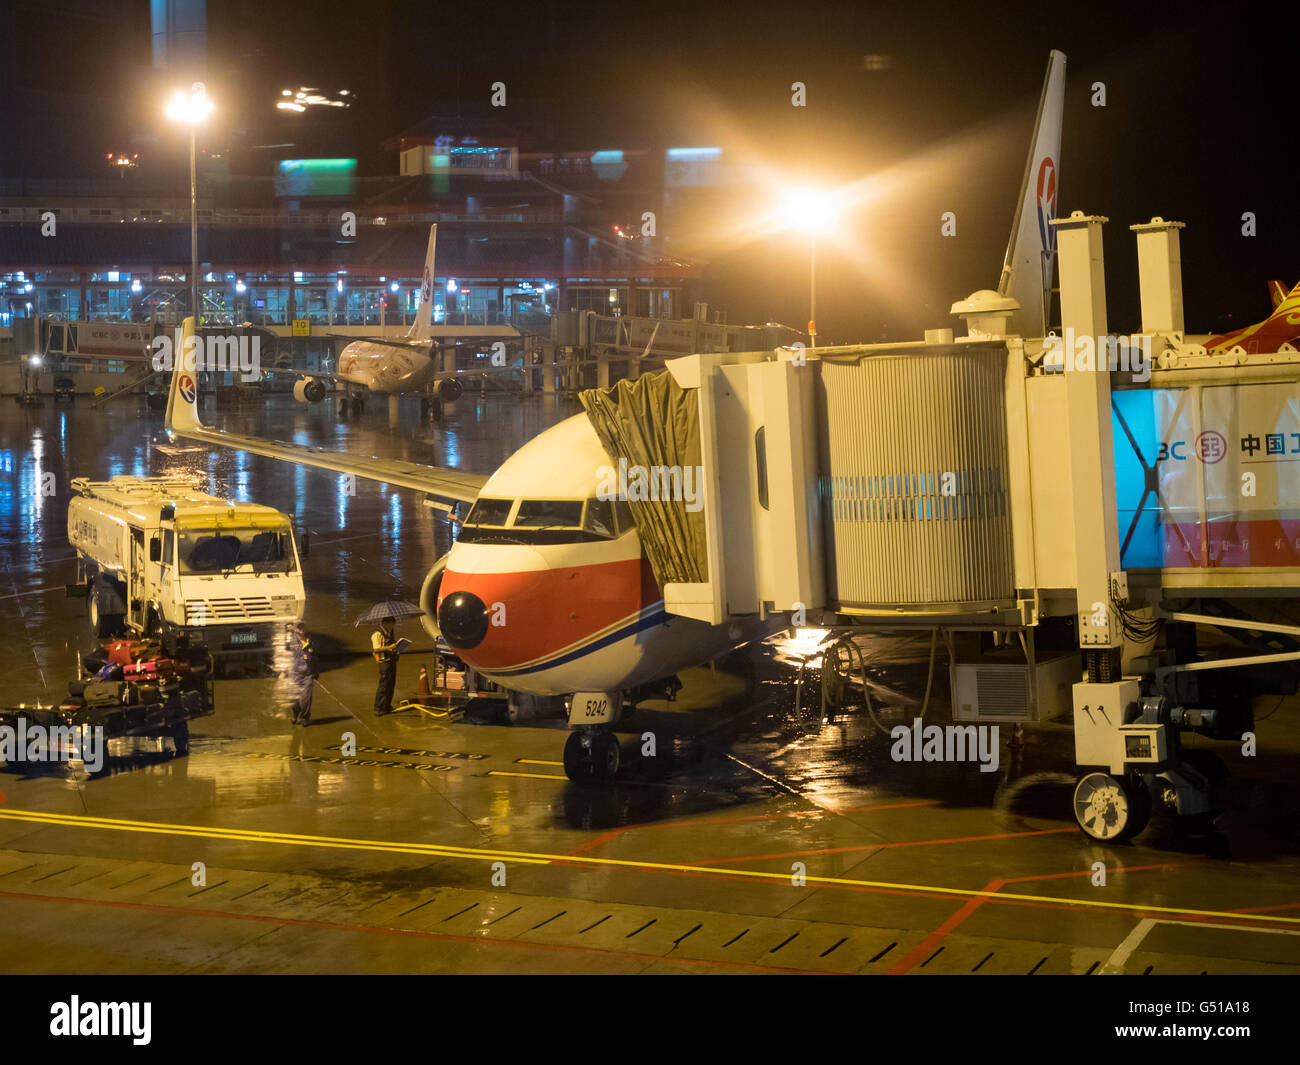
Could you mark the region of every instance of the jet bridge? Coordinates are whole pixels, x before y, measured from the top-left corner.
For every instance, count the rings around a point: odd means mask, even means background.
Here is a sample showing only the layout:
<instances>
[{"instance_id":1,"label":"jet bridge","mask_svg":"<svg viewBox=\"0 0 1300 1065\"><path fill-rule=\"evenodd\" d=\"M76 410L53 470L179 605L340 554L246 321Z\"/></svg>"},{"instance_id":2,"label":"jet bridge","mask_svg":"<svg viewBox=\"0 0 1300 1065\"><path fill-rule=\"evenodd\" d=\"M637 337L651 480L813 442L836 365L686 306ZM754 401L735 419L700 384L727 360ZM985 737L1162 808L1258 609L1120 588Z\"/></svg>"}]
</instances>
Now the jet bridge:
<instances>
[{"instance_id":1,"label":"jet bridge","mask_svg":"<svg viewBox=\"0 0 1300 1065\"><path fill-rule=\"evenodd\" d=\"M1300 351L1209 353L1183 331L1178 222L1137 225L1144 331L1124 338L1108 334L1099 217L1076 214L1058 221L1063 336L1031 339L1005 335L1016 301L985 291L955 305L969 335L933 330L926 342L694 355L668 363L659 437L630 441L595 424L610 452L626 463L699 462L698 512L676 522L657 520L681 503L630 498L651 559L672 556L686 564L655 566L668 612L716 624L775 615L845 633L910 626L942 632L950 650L954 718L965 721L1022 723L1063 716L1073 721L1080 774L1074 809L1083 831L1101 840L1127 837L1145 825L1153 797L1188 815L1207 811L1216 767L1199 751L1182 758L1178 734L1188 729L1239 742L1253 727L1247 683L1300 658L1300 628L1258 618L1261 597L1286 600L1300 595L1300 480L1286 463L1300 460ZM1196 649L1196 631L1208 625L1253 643L1264 653L1207 660ZM642 409L656 403L648 377L634 386ZM618 407L618 391L586 405Z\"/></svg>"}]
</instances>

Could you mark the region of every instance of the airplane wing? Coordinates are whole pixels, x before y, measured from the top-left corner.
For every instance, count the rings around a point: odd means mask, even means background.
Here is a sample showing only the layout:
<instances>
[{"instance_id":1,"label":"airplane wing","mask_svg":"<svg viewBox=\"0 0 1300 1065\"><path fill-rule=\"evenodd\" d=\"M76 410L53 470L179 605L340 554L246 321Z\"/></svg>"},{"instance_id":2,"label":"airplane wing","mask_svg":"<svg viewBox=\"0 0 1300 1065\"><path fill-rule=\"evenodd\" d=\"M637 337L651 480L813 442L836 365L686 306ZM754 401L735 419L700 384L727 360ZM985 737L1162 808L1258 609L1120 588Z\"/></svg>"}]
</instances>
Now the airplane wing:
<instances>
[{"instance_id":1,"label":"airplane wing","mask_svg":"<svg viewBox=\"0 0 1300 1065\"><path fill-rule=\"evenodd\" d=\"M232 433L207 427L202 423L197 411L197 386L195 374L184 367L184 359L178 356L173 361L166 417L168 434L216 446L228 447L276 459L379 481L426 494L435 506L448 511L457 503L473 503L488 476L391 459L329 451L323 448ZM193 318L186 318L184 328L186 338L193 334Z\"/></svg>"}]
</instances>

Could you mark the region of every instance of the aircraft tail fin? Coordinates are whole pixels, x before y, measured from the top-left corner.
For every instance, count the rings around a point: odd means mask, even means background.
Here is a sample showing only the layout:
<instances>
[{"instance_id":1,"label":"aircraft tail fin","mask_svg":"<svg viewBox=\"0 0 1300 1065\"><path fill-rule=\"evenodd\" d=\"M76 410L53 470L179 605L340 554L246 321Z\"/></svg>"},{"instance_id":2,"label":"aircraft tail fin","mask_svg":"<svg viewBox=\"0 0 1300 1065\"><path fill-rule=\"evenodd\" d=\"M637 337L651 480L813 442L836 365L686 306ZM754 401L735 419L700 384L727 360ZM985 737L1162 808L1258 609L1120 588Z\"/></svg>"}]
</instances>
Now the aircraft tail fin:
<instances>
[{"instance_id":1,"label":"aircraft tail fin","mask_svg":"<svg viewBox=\"0 0 1300 1065\"><path fill-rule=\"evenodd\" d=\"M1015 298L1022 306L1012 317L1009 331L1027 337L1045 336L1050 315L1052 282L1055 256L1055 232L1049 221L1056 216L1066 60L1062 52L1053 49L1050 53L1025 170L998 289L999 294Z\"/></svg>"},{"instance_id":2,"label":"aircraft tail fin","mask_svg":"<svg viewBox=\"0 0 1300 1065\"><path fill-rule=\"evenodd\" d=\"M431 225L423 273L418 307L414 321L407 334L408 339L417 340L427 339L432 333L432 318L437 224Z\"/></svg>"},{"instance_id":3,"label":"aircraft tail fin","mask_svg":"<svg viewBox=\"0 0 1300 1065\"><path fill-rule=\"evenodd\" d=\"M1282 281L1276 280L1269 280L1268 287L1272 306L1275 311L1287 297L1288 290Z\"/></svg>"},{"instance_id":4,"label":"aircraft tail fin","mask_svg":"<svg viewBox=\"0 0 1300 1065\"><path fill-rule=\"evenodd\" d=\"M165 422L167 429L183 435L192 430L204 428L198 413L197 400L198 394L197 375L193 368L187 368L186 351L194 348L192 340L195 335L195 319L187 316L183 323L180 349L172 352L171 376ZM155 369L165 368L158 363L159 356L155 355Z\"/></svg>"}]
</instances>

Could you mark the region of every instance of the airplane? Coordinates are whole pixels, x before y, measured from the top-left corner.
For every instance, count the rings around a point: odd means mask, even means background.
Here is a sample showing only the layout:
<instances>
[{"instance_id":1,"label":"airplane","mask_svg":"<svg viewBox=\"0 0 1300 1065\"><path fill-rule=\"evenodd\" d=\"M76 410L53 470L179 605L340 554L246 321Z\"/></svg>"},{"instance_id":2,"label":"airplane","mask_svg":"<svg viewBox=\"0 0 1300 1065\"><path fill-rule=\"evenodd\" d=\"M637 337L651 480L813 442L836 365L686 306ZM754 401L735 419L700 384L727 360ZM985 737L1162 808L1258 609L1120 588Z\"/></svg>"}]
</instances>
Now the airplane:
<instances>
[{"instance_id":1,"label":"airplane","mask_svg":"<svg viewBox=\"0 0 1300 1065\"><path fill-rule=\"evenodd\" d=\"M1227 355L1240 346L1247 354L1279 352L1286 343L1295 348L1300 340L1300 283L1286 292L1281 282L1269 281L1269 288L1274 310L1269 317L1257 323L1226 333L1207 337L1197 341L1210 355Z\"/></svg>"},{"instance_id":2,"label":"airplane","mask_svg":"<svg viewBox=\"0 0 1300 1065\"><path fill-rule=\"evenodd\" d=\"M169 435L381 481L427 494L427 501L447 511L472 503L453 546L426 574L419 597L426 632L443 639L474 672L507 690L516 720L569 700L570 733L564 748L565 775L577 782L606 783L616 778L623 760L614 727L620 706L671 688L678 673L789 627L784 614L717 626L667 613L628 501L601 498L601 470L615 465L585 413L568 418L521 446L491 477L218 431L201 424L195 400L195 382L178 362L172 377L166 423ZM1053 248L1049 219L1054 210L1064 84L1065 55L1052 51L1000 287L1002 292L1021 299L1029 322L1045 316L1042 272Z\"/></svg>"},{"instance_id":3,"label":"airplane","mask_svg":"<svg viewBox=\"0 0 1300 1065\"><path fill-rule=\"evenodd\" d=\"M319 403L327 396L325 381L344 388L343 408L359 414L365 393L403 394L419 391L432 381L437 380L436 397L449 403L462 395L464 378L490 372L510 371L508 366L465 371L438 369L435 353L462 347L480 348L485 341L461 341L451 344L441 344L433 337L432 300L437 230L436 223L430 229L417 313L405 336L394 338L368 338L351 341L338 356L336 373L300 371L288 368L266 368L266 374L287 374L297 378L292 394L299 403ZM518 339L512 330L509 337Z\"/></svg>"}]
</instances>

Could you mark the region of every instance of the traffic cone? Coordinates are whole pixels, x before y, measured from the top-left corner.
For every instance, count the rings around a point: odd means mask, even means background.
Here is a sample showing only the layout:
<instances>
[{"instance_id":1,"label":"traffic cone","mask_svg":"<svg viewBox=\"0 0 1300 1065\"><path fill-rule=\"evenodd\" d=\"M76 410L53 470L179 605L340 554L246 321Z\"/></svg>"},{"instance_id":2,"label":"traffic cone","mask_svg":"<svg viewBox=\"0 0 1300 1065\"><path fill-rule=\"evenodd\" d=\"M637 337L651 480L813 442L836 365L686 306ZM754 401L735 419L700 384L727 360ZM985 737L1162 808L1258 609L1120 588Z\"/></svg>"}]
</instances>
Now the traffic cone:
<instances>
[{"instance_id":1,"label":"traffic cone","mask_svg":"<svg viewBox=\"0 0 1300 1065\"><path fill-rule=\"evenodd\" d=\"M431 697L431 692L426 667L422 664L419 668L419 677L417 695L417 700L422 701L428 701Z\"/></svg>"}]
</instances>

